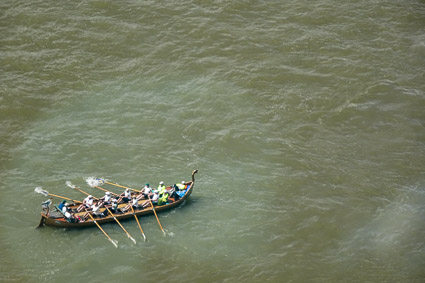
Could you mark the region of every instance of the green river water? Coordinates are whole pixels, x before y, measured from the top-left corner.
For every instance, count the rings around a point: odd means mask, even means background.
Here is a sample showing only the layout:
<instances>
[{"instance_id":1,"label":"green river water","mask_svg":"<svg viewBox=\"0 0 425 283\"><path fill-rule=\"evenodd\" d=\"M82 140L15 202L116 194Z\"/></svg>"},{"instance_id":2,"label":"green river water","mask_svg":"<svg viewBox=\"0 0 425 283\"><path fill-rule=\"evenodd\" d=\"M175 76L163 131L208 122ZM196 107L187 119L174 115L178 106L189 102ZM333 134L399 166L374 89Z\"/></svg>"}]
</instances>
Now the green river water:
<instances>
[{"instance_id":1,"label":"green river water","mask_svg":"<svg viewBox=\"0 0 425 283\"><path fill-rule=\"evenodd\" d=\"M0 282L377 282L425 282L425 2L417 0L292 1L37 1L5 0L0 2ZM64 182L69 181L98 197L103 193L87 186L84 179L91 176L104 177L139 189L147 182L155 186L162 180L168 185L190 179L192 169L199 169L193 194L183 205L158 215L167 236L162 233L154 216L141 217L140 221L147 238L145 243L134 219L122 223L138 243L131 242L118 225L112 223L101 226L119 244L116 249L96 227L79 230L52 228L35 229L40 219L41 203L47 199L33 190L39 186L54 194L82 200L84 195L67 187Z\"/></svg>"}]
</instances>

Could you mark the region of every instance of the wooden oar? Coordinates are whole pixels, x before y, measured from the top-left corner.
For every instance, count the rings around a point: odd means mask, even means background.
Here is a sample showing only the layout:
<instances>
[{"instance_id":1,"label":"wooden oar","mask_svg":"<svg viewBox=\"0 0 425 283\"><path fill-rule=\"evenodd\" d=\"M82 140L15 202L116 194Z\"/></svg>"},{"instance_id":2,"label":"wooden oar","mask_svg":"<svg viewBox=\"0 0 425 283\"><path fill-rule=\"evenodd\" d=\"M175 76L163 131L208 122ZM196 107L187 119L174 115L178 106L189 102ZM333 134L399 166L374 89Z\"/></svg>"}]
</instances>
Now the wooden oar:
<instances>
[{"instance_id":1,"label":"wooden oar","mask_svg":"<svg viewBox=\"0 0 425 283\"><path fill-rule=\"evenodd\" d=\"M149 199L149 195L148 198L152 207L152 209L154 213L158 223L161 229L164 234L165 237L166 234L160 222L156 212L153 204L150 198Z\"/></svg>"},{"instance_id":2,"label":"wooden oar","mask_svg":"<svg viewBox=\"0 0 425 283\"><path fill-rule=\"evenodd\" d=\"M137 216L135 213L135 212L132 206L131 205L131 209L136 220L142 234L144 238L144 241L146 241L146 237L140 224Z\"/></svg>"},{"instance_id":3,"label":"wooden oar","mask_svg":"<svg viewBox=\"0 0 425 283\"><path fill-rule=\"evenodd\" d=\"M89 196L90 194L80 189L76 186L74 185L69 181L67 181L66 184L68 187L78 190L80 192ZM98 200L100 199L93 196L94 199Z\"/></svg>"},{"instance_id":4,"label":"wooden oar","mask_svg":"<svg viewBox=\"0 0 425 283\"><path fill-rule=\"evenodd\" d=\"M111 215L111 217L112 215L114 219L119 225L127 235L129 239L130 238L134 243L135 245L136 243L135 239L131 236L121 224L115 216L110 210L110 209L105 206L105 207L107 210Z\"/></svg>"},{"instance_id":5,"label":"wooden oar","mask_svg":"<svg viewBox=\"0 0 425 283\"><path fill-rule=\"evenodd\" d=\"M154 213L158 223L161 229L164 234L165 236L166 234L160 222L155 210L154 206L151 201L149 197L148 198L152 207L152 209ZM122 186L114 183L106 182L105 180L105 183L115 186L125 188L132 189L124 186ZM133 188L132 190L134 190Z\"/></svg>"},{"instance_id":6,"label":"wooden oar","mask_svg":"<svg viewBox=\"0 0 425 283\"><path fill-rule=\"evenodd\" d=\"M95 186L92 187L105 191L105 192L109 192L116 196L118 196L120 195L113 192L109 191L98 186L93 185Z\"/></svg>"},{"instance_id":7,"label":"wooden oar","mask_svg":"<svg viewBox=\"0 0 425 283\"><path fill-rule=\"evenodd\" d=\"M43 194L43 195L47 197L47 196L51 196L64 199L72 201L78 203L82 203L81 201L75 200L65 197L49 193L48 191L44 190L40 187L36 187L34 191L37 193Z\"/></svg>"},{"instance_id":8,"label":"wooden oar","mask_svg":"<svg viewBox=\"0 0 425 283\"><path fill-rule=\"evenodd\" d=\"M88 214L90 217L94 222L97 226L104 234L115 247L118 248L117 243L116 245L115 241L112 240L109 236L101 227L97 222L88 211Z\"/></svg>"},{"instance_id":9,"label":"wooden oar","mask_svg":"<svg viewBox=\"0 0 425 283\"><path fill-rule=\"evenodd\" d=\"M105 180L103 180L105 184L114 185L112 186L120 187L125 189L129 189L136 192L141 192L138 190L127 187L114 183L109 182Z\"/></svg>"}]
</instances>

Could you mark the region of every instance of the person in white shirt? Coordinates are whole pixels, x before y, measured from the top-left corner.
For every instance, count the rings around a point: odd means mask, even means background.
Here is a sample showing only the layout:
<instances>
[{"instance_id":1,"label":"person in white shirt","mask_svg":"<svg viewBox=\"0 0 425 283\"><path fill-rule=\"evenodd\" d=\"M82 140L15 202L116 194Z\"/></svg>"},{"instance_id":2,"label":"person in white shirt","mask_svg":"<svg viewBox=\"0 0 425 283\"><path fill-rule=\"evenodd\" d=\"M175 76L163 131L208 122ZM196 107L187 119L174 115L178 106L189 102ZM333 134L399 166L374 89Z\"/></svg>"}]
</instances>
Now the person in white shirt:
<instances>
[{"instance_id":1,"label":"person in white shirt","mask_svg":"<svg viewBox=\"0 0 425 283\"><path fill-rule=\"evenodd\" d=\"M83 209L87 209L91 207L93 204L94 200L92 195L90 195L84 199L82 204L77 208L77 212L81 212Z\"/></svg>"},{"instance_id":2,"label":"person in white shirt","mask_svg":"<svg viewBox=\"0 0 425 283\"><path fill-rule=\"evenodd\" d=\"M120 196L119 200L118 198L118 203L125 202L129 202L131 199L131 193L129 189L127 188Z\"/></svg>"},{"instance_id":3,"label":"person in white shirt","mask_svg":"<svg viewBox=\"0 0 425 283\"><path fill-rule=\"evenodd\" d=\"M144 197L147 198L152 194L152 189L148 183L147 183L143 189L141 190L143 191L141 191Z\"/></svg>"},{"instance_id":4,"label":"person in white shirt","mask_svg":"<svg viewBox=\"0 0 425 283\"><path fill-rule=\"evenodd\" d=\"M105 195L101 198L99 199L103 201L103 203L107 205L111 204L112 197L110 192L105 192Z\"/></svg>"}]
</instances>

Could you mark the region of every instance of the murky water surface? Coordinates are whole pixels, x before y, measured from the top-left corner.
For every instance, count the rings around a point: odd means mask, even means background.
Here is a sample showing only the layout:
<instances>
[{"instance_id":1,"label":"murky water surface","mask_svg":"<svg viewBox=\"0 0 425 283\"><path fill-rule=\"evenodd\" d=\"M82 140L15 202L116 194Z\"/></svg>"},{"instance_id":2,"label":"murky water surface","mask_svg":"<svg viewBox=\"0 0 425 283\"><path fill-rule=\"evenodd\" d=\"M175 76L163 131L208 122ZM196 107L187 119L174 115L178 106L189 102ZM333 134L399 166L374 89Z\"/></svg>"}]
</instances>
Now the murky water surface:
<instances>
[{"instance_id":1,"label":"murky water surface","mask_svg":"<svg viewBox=\"0 0 425 283\"><path fill-rule=\"evenodd\" d=\"M142 280L153 282L423 282L425 261L425 92L425 5L423 1L214 1L207 3L196 1L7 1L0 3L1 34L0 45L0 281L26 282L65 281L109 282ZM145 243L134 220L124 222L125 229L138 241L135 246L117 224L104 224L103 229L119 243L117 250L96 227L80 230L50 228L36 229L44 197L33 192L38 185L51 193L82 200L84 195L65 186L68 180L99 197L103 193L87 186L84 181L88 176L101 176L132 187L141 187L147 182L156 186L161 179L169 184L189 179L192 169L199 169L195 189L189 200L180 207L158 215L167 234L164 238L154 216L140 218L148 239Z\"/></svg>"}]
</instances>

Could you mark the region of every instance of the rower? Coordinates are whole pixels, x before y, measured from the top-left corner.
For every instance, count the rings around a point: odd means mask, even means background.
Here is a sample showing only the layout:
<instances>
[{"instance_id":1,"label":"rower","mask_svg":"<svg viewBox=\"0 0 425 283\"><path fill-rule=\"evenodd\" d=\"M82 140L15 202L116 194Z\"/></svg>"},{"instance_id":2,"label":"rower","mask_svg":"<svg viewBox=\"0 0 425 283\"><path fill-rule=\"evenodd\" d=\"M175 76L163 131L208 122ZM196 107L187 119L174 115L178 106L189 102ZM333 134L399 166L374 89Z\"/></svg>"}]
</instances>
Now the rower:
<instances>
[{"instance_id":1,"label":"rower","mask_svg":"<svg viewBox=\"0 0 425 283\"><path fill-rule=\"evenodd\" d=\"M125 202L129 202L131 199L131 193L129 188L127 188L120 196L119 200L118 198L118 203Z\"/></svg>"},{"instance_id":2,"label":"rower","mask_svg":"<svg viewBox=\"0 0 425 283\"><path fill-rule=\"evenodd\" d=\"M106 216L100 211L101 206L102 207L104 203L103 202L99 200L97 203L93 204L91 208L92 208L93 215L100 217Z\"/></svg>"},{"instance_id":3,"label":"rower","mask_svg":"<svg viewBox=\"0 0 425 283\"><path fill-rule=\"evenodd\" d=\"M144 196L144 197L148 198L152 193L152 190L149 184L150 183L146 183L144 188L141 190L143 191L141 191Z\"/></svg>"},{"instance_id":4,"label":"rower","mask_svg":"<svg viewBox=\"0 0 425 283\"><path fill-rule=\"evenodd\" d=\"M84 208L88 209L89 208L93 205L93 202L94 200L92 195L90 195L84 199L82 204L77 208L77 212L81 212Z\"/></svg>"},{"instance_id":5,"label":"rower","mask_svg":"<svg viewBox=\"0 0 425 283\"><path fill-rule=\"evenodd\" d=\"M104 193L106 194L101 198L99 199L103 201L103 203L107 205L111 203L111 198L112 200L111 193L109 191Z\"/></svg>"},{"instance_id":6,"label":"rower","mask_svg":"<svg viewBox=\"0 0 425 283\"><path fill-rule=\"evenodd\" d=\"M102 212L100 212L100 209L103 204L103 202L101 201L96 202L98 203L93 203L90 208L91 210L92 211L88 211L86 208L86 212L83 217L86 220L90 213L95 216L99 217L103 217L106 215Z\"/></svg>"},{"instance_id":7,"label":"rower","mask_svg":"<svg viewBox=\"0 0 425 283\"><path fill-rule=\"evenodd\" d=\"M74 223L83 222L81 218L77 216L73 213L72 212L71 208L70 208L68 203L66 203L64 207L62 209L62 213L67 221L71 223Z\"/></svg>"},{"instance_id":8,"label":"rower","mask_svg":"<svg viewBox=\"0 0 425 283\"><path fill-rule=\"evenodd\" d=\"M165 205L167 203L169 195L167 191L165 191L159 199L158 201L158 205Z\"/></svg>"},{"instance_id":9,"label":"rower","mask_svg":"<svg viewBox=\"0 0 425 283\"><path fill-rule=\"evenodd\" d=\"M112 198L112 201L110 210L114 213L116 213L118 209L118 202L116 198Z\"/></svg>"},{"instance_id":10,"label":"rower","mask_svg":"<svg viewBox=\"0 0 425 283\"><path fill-rule=\"evenodd\" d=\"M121 210L123 213L127 212L130 208L131 207L135 208L133 209L137 209L139 208L138 201L137 197L135 196L133 196L132 200L128 205L121 209Z\"/></svg>"},{"instance_id":11,"label":"rower","mask_svg":"<svg viewBox=\"0 0 425 283\"><path fill-rule=\"evenodd\" d=\"M151 200L153 204L157 204L159 197L159 195L157 191L155 191L151 197Z\"/></svg>"}]
</instances>

